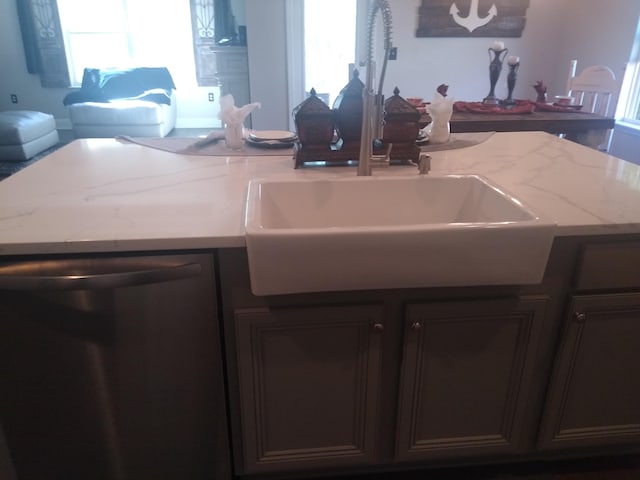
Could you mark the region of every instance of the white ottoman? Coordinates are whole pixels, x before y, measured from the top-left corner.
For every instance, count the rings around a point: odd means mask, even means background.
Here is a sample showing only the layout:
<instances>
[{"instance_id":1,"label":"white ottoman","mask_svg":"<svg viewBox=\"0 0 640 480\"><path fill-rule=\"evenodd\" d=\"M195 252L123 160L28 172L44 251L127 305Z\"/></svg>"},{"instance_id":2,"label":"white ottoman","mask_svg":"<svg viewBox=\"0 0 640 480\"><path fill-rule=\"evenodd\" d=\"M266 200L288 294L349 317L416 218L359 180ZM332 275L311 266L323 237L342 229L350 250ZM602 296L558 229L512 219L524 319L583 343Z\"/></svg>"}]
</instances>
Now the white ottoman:
<instances>
[{"instance_id":1,"label":"white ottoman","mask_svg":"<svg viewBox=\"0 0 640 480\"><path fill-rule=\"evenodd\" d=\"M55 119L52 115L40 112L20 110L22 111L8 111L0 112L0 160L9 161L24 161L57 144L59 140Z\"/></svg>"}]
</instances>

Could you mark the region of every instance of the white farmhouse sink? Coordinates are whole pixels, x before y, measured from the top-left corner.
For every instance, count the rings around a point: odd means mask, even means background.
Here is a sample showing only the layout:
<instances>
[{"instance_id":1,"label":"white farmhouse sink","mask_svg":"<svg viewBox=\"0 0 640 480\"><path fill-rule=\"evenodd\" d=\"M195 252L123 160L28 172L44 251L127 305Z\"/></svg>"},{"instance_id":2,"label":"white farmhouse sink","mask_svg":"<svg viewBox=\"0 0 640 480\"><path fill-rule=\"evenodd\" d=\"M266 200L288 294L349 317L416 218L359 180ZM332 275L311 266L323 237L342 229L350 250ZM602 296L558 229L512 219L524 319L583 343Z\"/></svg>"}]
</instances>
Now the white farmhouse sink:
<instances>
[{"instance_id":1,"label":"white farmhouse sink","mask_svg":"<svg viewBox=\"0 0 640 480\"><path fill-rule=\"evenodd\" d=\"M540 218L508 193L477 175L415 176L408 177L354 177L326 180L258 180L250 182L247 203L245 228L252 290L256 296L306 292L368 289L537 283L542 279L553 239L555 224Z\"/></svg>"}]
</instances>

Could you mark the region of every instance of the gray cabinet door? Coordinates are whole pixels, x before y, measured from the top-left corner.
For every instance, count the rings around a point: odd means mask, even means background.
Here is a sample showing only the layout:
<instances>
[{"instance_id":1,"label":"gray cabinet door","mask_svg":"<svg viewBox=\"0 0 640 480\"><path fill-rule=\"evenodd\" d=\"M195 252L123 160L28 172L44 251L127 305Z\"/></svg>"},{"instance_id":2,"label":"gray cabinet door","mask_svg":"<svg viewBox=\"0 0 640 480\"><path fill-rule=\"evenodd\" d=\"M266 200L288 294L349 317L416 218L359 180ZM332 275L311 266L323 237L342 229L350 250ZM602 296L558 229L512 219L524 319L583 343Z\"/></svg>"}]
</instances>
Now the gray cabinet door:
<instances>
[{"instance_id":1,"label":"gray cabinet door","mask_svg":"<svg viewBox=\"0 0 640 480\"><path fill-rule=\"evenodd\" d=\"M235 316L241 410L243 464L246 473L305 469L345 465L366 465L373 461L374 437L379 391L381 337L383 333L382 308L377 305L314 307L236 310Z\"/></svg>"},{"instance_id":2,"label":"gray cabinet door","mask_svg":"<svg viewBox=\"0 0 640 480\"><path fill-rule=\"evenodd\" d=\"M640 293L588 295L574 297L570 306L565 331L557 356L539 436L539 447L543 449L563 449L575 447L640 442L640 332Z\"/></svg>"},{"instance_id":3,"label":"gray cabinet door","mask_svg":"<svg viewBox=\"0 0 640 480\"><path fill-rule=\"evenodd\" d=\"M411 461L453 457L465 457L516 452L521 449L528 389L532 379L534 360L546 303L546 296L495 300L478 300L450 303L410 304L406 309L406 327L401 377L396 446L396 459L402 461Z\"/></svg>"}]
</instances>

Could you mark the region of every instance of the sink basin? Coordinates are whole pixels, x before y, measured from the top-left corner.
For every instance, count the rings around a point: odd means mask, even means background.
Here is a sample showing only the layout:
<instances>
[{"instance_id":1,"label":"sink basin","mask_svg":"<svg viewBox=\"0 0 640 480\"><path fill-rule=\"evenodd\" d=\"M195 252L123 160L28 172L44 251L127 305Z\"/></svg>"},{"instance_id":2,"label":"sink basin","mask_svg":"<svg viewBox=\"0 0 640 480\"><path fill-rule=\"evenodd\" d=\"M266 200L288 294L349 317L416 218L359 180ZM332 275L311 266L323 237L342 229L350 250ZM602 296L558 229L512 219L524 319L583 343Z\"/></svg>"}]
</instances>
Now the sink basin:
<instances>
[{"instance_id":1,"label":"sink basin","mask_svg":"<svg viewBox=\"0 0 640 480\"><path fill-rule=\"evenodd\" d=\"M247 201L245 228L252 291L257 295L367 289L538 283L542 279L553 239L555 224L539 217L511 195L478 175L415 176L408 177L354 177L326 180L258 180L250 182Z\"/></svg>"}]
</instances>

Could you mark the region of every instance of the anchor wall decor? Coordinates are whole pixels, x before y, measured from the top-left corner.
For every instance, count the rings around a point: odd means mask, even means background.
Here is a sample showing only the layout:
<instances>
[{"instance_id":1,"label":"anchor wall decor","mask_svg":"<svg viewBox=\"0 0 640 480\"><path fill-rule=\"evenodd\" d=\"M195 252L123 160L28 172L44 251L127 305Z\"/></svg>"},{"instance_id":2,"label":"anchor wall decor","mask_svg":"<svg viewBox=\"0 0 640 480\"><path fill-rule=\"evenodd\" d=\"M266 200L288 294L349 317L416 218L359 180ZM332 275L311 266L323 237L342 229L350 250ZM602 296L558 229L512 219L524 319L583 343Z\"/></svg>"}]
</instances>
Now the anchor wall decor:
<instances>
[{"instance_id":1,"label":"anchor wall decor","mask_svg":"<svg viewBox=\"0 0 640 480\"><path fill-rule=\"evenodd\" d=\"M520 37L526 23L526 11L529 6L530 0L423 0L419 9L419 22L416 37Z\"/></svg>"}]
</instances>

